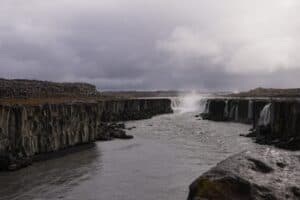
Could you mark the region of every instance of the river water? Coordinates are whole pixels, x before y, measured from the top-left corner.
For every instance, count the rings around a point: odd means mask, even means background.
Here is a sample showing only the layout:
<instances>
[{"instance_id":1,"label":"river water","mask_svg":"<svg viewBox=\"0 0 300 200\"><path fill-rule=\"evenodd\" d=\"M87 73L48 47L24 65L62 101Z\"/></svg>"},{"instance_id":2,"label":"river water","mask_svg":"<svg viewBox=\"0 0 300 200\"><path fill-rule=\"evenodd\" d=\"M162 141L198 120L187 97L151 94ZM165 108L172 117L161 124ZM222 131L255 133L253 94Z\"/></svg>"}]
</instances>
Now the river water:
<instances>
[{"instance_id":1,"label":"river water","mask_svg":"<svg viewBox=\"0 0 300 200\"><path fill-rule=\"evenodd\" d=\"M75 200L179 200L186 199L189 185L193 180L225 158L231 155L257 146L249 139L238 135L246 132L251 126L234 123L227 123L199 120L194 117L197 113L190 110L186 112L178 112L174 114L162 115L146 120L128 122L126 127L137 127L127 132L135 136L134 140L116 140L108 142L97 142L93 148L54 159L35 163L31 166L16 172L0 172L0 200L58 199Z\"/></svg>"}]
</instances>

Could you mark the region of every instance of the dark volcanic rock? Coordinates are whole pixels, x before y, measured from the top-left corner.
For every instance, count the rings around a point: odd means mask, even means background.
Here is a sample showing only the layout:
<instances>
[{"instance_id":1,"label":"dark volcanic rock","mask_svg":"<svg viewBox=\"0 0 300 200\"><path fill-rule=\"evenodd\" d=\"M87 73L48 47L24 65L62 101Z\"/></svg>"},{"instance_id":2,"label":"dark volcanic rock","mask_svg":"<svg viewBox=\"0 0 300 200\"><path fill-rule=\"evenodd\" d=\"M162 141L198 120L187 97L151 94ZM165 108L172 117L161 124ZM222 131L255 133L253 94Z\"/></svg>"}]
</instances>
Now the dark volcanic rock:
<instances>
[{"instance_id":1,"label":"dark volcanic rock","mask_svg":"<svg viewBox=\"0 0 300 200\"><path fill-rule=\"evenodd\" d=\"M263 200L300 199L300 154L271 148L262 148L261 149L253 150L241 153L231 157L221 162L216 166L201 176L191 184L188 200L198 200L202 199L217 200Z\"/></svg>"},{"instance_id":2,"label":"dark volcanic rock","mask_svg":"<svg viewBox=\"0 0 300 200\"><path fill-rule=\"evenodd\" d=\"M157 114L172 113L171 102L169 99L124 99L120 100L87 102L79 102L56 104L34 105L0 105L0 169L7 169L14 170L31 164L31 159L37 155L51 152L55 152L79 145L91 143L97 140L109 140L113 138L117 138L128 139L133 137L128 135L121 129L126 127L122 124L110 124L114 121L118 121L135 120L149 118Z\"/></svg>"},{"instance_id":3,"label":"dark volcanic rock","mask_svg":"<svg viewBox=\"0 0 300 200\"><path fill-rule=\"evenodd\" d=\"M207 100L205 112L201 114L202 118L204 119L216 121L230 121L243 123L250 124L255 122L259 116L259 113L268 102L269 101L263 100L238 99L223 99L217 98L215 99L209 99Z\"/></svg>"},{"instance_id":4,"label":"dark volcanic rock","mask_svg":"<svg viewBox=\"0 0 300 200\"><path fill-rule=\"evenodd\" d=\"M226 120L224 114L224 110L226 106L226 102L225 101L220 99L221 100L216 99L212 101L208 100L207 107L206 109L208 112L201 115L203 119L207 119L217 121L224 121Z\"/></svg>"},{"instance_id":5,"label":"dark volcanic rock","mask_svg":"<svg viewBox=\"0 0 300 200\"><path fill-rule=\"evenodd\" d=\"M252 123L253 129L248 136L253 138L257 143L262 144L274 145L278 147L293 150L300 150L300 102L292 99L273 99L275 100L267 99L216 99L208 99L206 108L204 113L201 114L202 118L205 119L217 121L229 121L245 123ZM261 116L263 110L265 110L265 114Z\"/></svg>"},{"instance_id":6,"label":"dark volcanic rock","mask_svg":"<svg viewBox=\"0 0 300 200\"><path fill-rule=\"evenodd\" d=\"M101 125L99 128L99 130L96 137L97 140L107 141L111 140L115 138L120 139L133 139L133 136L131 135L127 135L125 129L126 128L124 123L101 123Z\"/></svg>"}]
</instances>

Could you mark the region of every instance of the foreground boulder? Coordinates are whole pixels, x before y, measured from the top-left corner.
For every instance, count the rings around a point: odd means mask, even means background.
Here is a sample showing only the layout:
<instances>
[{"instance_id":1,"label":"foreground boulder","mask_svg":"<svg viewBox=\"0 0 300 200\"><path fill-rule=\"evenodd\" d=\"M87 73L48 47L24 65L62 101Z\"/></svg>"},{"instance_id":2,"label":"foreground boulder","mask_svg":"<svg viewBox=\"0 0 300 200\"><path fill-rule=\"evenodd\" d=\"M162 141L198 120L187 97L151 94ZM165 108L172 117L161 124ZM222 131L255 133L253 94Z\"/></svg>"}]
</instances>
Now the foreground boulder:
<instances>
[{"instance_id":1,"label":"foreground boulder","mask_svg":"<svg viewBox=\"0 0 300 200\"><path fill-rule=\"evenodd\" d=\"M201 176L190 185L190 191L188 200L254 200L263 200L300 199L300 153L294 152L282 151L271 148L263 148L244 152L231 157L221 162L215 167Z\"/></svg>"}]
</instances>

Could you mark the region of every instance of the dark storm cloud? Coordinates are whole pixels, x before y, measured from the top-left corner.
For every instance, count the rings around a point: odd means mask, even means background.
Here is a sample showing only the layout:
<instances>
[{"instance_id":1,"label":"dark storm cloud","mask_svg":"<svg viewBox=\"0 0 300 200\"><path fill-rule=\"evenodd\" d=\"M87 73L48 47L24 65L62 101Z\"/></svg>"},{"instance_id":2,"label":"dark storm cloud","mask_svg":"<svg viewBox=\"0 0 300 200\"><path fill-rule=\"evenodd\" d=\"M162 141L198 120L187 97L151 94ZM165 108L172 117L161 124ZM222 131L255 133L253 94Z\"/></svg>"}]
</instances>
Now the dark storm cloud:
<instances>
[{"instance_id":1,"label":"dark storm cloud","mask_svg":"<svg viewBox=\"0 0 300 200\"><path fill-rule=\"evenodd\" d=\"M0 10L0 77L11 78L43 79L57 81L84 81L96 84L99 89L197 89L220 90L240 90L258 86L277 87L297 87L300 82L296 79L300 72L299 60L297 53L300 49L298 12L299 4L296 0L279 1L263 0L242 1L230 0L222 2L215 0L192 0L188 2L183 2L178 0L162 1L115 0L89 1L54 0L45 2L34 0L23 1L19 0L3 0Z\"/></svg>"}]
</instances>

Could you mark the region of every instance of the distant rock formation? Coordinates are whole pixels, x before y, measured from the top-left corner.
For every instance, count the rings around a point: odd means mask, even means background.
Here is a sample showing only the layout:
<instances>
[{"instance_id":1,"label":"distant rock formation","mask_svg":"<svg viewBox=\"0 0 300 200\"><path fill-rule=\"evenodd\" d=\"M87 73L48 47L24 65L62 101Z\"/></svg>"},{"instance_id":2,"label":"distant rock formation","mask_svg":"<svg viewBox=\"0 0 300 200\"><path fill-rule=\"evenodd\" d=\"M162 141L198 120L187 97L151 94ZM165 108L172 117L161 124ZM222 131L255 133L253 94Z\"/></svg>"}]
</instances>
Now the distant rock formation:
<instances>
[{"instance_id":1,"label":"distant rock formation","mask_svg":"<svg viewBox=\"0 0 300 200\"><path fill-rule=\"evenodd\" d=\"M199 200L203 199L212 200L279 200L283 199L298 200L300 199L300 154L268 148L262 148L241 153L231 157L221 162L215 167L205 173L193 182L190 186L190 191L188 200Z\"/></svg>"},{"instance_id":2,"label":"distant rock formation","mask_svg":"<svg viewBox=\"0 0 300 200\"><path fill-rule=\"evenodd\" d=\"M90 84L84 83L59 83L44 81L30 80L14 79L16 80L0 79L0 98L36 98L59 97L78 97L95 96L100 94L97 91L95 86Z\"/></svg>"}]
</instances>

